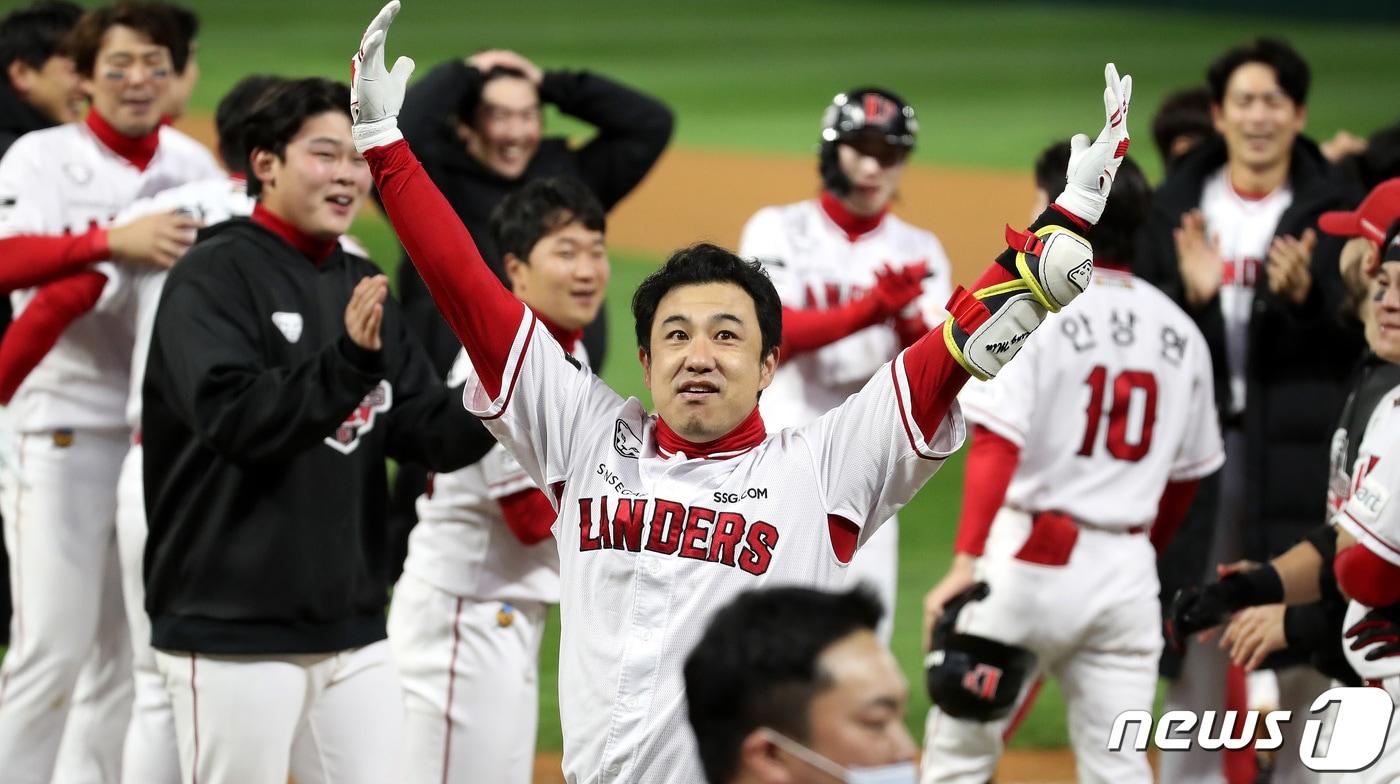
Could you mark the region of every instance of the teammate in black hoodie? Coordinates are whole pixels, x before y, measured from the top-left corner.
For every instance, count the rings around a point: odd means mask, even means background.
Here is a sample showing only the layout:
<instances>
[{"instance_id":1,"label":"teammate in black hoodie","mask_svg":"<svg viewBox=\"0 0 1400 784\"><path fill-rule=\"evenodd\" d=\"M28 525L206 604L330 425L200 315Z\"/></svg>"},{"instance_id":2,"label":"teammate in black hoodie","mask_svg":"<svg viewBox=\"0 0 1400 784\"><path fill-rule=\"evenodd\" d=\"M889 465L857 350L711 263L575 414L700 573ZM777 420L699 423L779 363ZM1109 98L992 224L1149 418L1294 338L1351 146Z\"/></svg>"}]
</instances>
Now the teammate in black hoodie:
<instances>
[{"instance_id":1,"label":"teammate in black hoodie","mask_svg":"<svg viewBox=\"0 0 1400 784\"><path fill-rule=\"evenodd\" d=\"M144 569L153 640L174 706L184 774L200 781L285 781L289 772L310 780L389 781L395 776L400 703L385 641L386 456L447 472L480 458L494 442L461 405L460 390L445 389L387 293L387 281L368 260L344 252L337 243L369 189L369 171L351 143L347 87L318 78L291 82L264 99L248 120L249 192L260 199L250 220L236 219L208 229L168 277L157 315L144 388L145 489L150 527ZM338 769L296 770L287 750L306 741L320 750L307 759Z\"/></svg>"}]
</instances>

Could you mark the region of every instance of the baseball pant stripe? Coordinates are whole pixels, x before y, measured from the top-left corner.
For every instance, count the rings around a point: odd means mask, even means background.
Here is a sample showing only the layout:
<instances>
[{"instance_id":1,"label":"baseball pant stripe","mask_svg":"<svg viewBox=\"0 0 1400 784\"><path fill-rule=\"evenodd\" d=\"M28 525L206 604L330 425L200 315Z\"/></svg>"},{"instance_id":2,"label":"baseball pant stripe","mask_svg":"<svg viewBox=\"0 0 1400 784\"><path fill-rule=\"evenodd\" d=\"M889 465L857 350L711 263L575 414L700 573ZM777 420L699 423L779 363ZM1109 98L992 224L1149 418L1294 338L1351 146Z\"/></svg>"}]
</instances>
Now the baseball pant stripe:
<instances>
[{"instance_id":1,"label":"baseball pant stripe","mask_svg":"<svg viewBox=\"0 0 1400 784\"><path fill-rule=\"evenodd\" d=\"M460 621L463 602L463 598L456 598L453 626L453 643L450 658L448 673L448 684L446 706L444 713L445 730L444 737L442 778L443 784L449 784L451 742L453 725L451 714L454 692L457 657L460 644Z\"/></svg>"},{"instance_id":2,"label":"baseball pant stripe","mask_svg":"<svg viewBox=\"0 0 1400 784\"><path fill-rule=\"evenodd\" d=\"M193 754L194 764L192 768L192 784L198 784L199 758L199 734L198 711L198 694L196 686L196 653L190 652L190 678L191 700L191 710L193 733Z\"/></svg>"}]
</instances>

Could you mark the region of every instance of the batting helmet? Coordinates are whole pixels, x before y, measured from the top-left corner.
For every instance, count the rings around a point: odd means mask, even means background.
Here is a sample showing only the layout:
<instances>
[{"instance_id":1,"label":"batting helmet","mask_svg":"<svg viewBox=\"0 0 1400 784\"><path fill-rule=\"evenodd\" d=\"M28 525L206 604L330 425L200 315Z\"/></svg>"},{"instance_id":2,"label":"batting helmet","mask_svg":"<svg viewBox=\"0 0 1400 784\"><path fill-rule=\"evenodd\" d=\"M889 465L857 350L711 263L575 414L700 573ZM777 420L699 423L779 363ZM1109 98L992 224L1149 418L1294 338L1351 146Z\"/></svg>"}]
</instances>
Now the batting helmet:
<instances>
[{"instance_id":1,"label":"batting helmet","mask_svg":"<svg viewBox=\"0 0 1400 784\"><path fill-rule=\"evenodd\" d=\"M1023 648L982 637L954 631L957 615L967 603L984 599L991 591L986 582L978 582L951 599L933 629L931 650L925 661L927 690L932 701L943 711L956 718L983 722L999 720L1011 712L1025 682L1036 666L1035 654Z\"/></svg>"},{"instance_id":2,"label":"batting helmet","mask_svg":"<svg viewBox=\"0 0 1400 784\"><path fill-rule=\"evenodd\" d=\"M839 195L849 192L850 182L840 169L836 148L838 143L873 137L893 146L902 147L906 152L913 150L919 127L913 108L897 95L884 89L867 87L850 90L836 95L823 115L819 156L819 169L824 187Z\"/></svg>"}]
</instances>

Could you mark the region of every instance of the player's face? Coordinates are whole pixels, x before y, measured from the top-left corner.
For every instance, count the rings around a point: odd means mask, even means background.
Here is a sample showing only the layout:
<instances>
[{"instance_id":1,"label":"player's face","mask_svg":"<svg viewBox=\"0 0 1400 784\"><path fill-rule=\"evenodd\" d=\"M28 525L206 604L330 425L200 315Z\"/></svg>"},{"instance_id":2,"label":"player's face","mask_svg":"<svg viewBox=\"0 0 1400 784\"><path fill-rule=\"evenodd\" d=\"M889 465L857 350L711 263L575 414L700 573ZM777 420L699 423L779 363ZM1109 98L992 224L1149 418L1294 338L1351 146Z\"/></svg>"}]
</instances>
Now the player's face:
<instances>
[{"instance_id":1,"label":"player's face","mask_svg":"<svg viewBox=\"0 0 1400 784\"><path fill-rule=\"evenodd\" d=\"M512 254L506 255L505 268L515 294L536 312L563 328L571 330L580 329L594 320L597 316L610 275L610 268L603 232L590 229L578 222L571 222L540 239L530 251L528 263L523 263Z\"/></svg>"},{"instance_id":2,"label":"player's face","mask_svg":"<svg viewBox=\"0 0 1400 784\"><path fill-rule=\"evenodd\" d=\"M542 132L542 116L538 92L529 80L512 77L497 77L483 87L474 127L461 126L469 153L488 168L507 179L514 179L522 175L538 149Z\"/></svg>"},{"instance_id":3,"label":"player's face","mask_svg":"<svg viewBox=\"0 0 1400 784\"><path fill-rule=\"evenodd\" d=\"M1384 262L1372 286L1376 333L1372 347L1373 351L1384 360L1394 363L1400 363L1400 262Z\"/></svg>"},{"instance_id":4,"label":"player's face","mask_svg":"<svg viewBox=\"0 0 1400 784\"><path fill-rule=\"evenodd\" d=\"M47 59L40 68L35 69L20 61L16 61L16 72L12 72L12 80L24 100L53 122L58 123L72 122L81 118L84 96L73 60L69 57L56 55Z\"/></svg>"},{"instance_id":5,"label":"player's face","mask_svg":"<svg viewBox=\"0 0 1400 784\"><path fill-rule=\"evenodd\" d=\"M1225 139L1230 158L1254 170L1266 170L1286 162L1290 154L1294 140L1304 127L1307 115L1306 108L1297 105L1279 86L1274 69L1261 63L1246 63L1236 69L1228 80L1222 103L1211 107L1215 126Z\"/></svg>"},{"instance_id":6,"label":"player's face","mask_svg":"<svg viewBox=\"0 0 1400 784\"><path fill-rule=\"evenodd\" d=\"M370 187L371 177L365 159L354 149L348 116L341 111L329 111L307 118L298 132L288 143L283 157L279 158L270 151L259 149L252 154L253 173L262 183L261 204L309 236L324 240L335 239L346 233Z\"/></svg>"},{"instance_id":7,"label":"player's face","mask_svg":"<svg viewBox=\"0 0 1400 784\"><path fill-rule=\"evenodd\" d=\"M674 287L659 301L651 331L650 354L640 352L645 380L658 413L677 434L694 442L705 443L727 435L753 411L760 391L770 385L777 362L776 353L762 356L762 336L753 300L740 286L727 281Z\"/></svg>"},{"instance_id":8,"label":"player's face","mask_svg":"<svg viewBox=\"0 0 1400 784\"><path fill-rule=\"evenodd\" d=\"M82 88L90 96L94 110L120 133L132 138L143 136L156 128L165 109L172 73L169 48L153 43L145 34L125 26L117 25L108 30L97 53L92 78L82 78Z\"/></svg>"},{"instance_id":9,"label":"player's face","mask_svg":"<svg viewBox=\"0 0 1400 784\"><path fill-rule=\"evenodd\" d=\"M185 70L182 74L173 75L171 79L171 85L166 98L163 115L173 118L179 118L184 115L190 98L199 78L200 71L195 47L192 43Z\"/></svg>"},{"instance_id":10,"label":"player's face","mask_svg":"<svg viewBox=\"0 0 1400 784\"><path fill-rule=\"evenodd\" d=\"M857 216L872 216L886 208L892 199L904 172L907 149L889 144L881 139L867 137L837 144L838 163L851 184L850 190L842 199L848 209Z\"/></svg>"},{"instance_id":11,"label":"player's face","mask_svg":"<svg viewBox=\"0 0 1400 784\"><path fill-rule=\"evenodd\" d=\"M846 768L876 767L914 760L916 747L905 726L908 689L896 662L871 631L863 630L849 635L826 648L818 658L818 667L830 677L834 685L818 694L809 705L810 730L807 744L813 751ZM829 779L813 777L812 781L824 781Z\"/></svg>"}]
</instances>

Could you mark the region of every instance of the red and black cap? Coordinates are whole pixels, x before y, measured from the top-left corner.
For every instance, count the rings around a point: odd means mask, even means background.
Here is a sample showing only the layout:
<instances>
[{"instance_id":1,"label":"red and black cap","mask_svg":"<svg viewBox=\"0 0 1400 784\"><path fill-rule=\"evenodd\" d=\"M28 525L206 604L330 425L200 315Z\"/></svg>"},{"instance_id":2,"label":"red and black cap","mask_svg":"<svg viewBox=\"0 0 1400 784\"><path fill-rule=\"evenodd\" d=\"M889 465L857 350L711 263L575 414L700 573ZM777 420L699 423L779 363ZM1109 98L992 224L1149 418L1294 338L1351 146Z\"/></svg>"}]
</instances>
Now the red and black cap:
<instances>
[{"instance_id":1,"label":"red and black cap","mask_svg":"<svg viewBox=\"0 0 1400 784\"><path fill-rule=\"evenodd\" d=\"M1382 182L1373 189L1354 210L1325 212L1319 217L1318 226L1321 231L1335 236L1348 237L1366 237L1379 246L1385 242L1388 230L1400 217L1400 178L1394 178Z\"/></svg>"}]
</instances>

